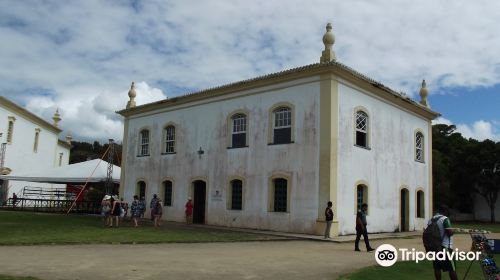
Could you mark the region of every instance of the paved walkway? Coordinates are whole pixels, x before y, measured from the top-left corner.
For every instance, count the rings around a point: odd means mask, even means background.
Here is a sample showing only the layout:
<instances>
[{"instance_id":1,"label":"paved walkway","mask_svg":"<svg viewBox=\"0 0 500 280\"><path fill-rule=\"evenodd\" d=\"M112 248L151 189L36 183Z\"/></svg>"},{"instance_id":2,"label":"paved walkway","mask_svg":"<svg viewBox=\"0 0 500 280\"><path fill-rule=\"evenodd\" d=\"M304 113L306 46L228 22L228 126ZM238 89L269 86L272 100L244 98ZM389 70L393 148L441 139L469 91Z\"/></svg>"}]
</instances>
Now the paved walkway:
<instances>
[{"instance_id":1,"label":"paved walkway","mask_svg":"<svg viewBox=\"0 0 500 280\"><path fill-rule=\"evenodd\" d=\"M44 279L162 279L328 279L336 279L339 275L351 272L366 266L375 265L373 253L361 252L354 252L352 242L337 243L333 242L313 242L309 240L290 240L292 241L214 243L176 244L106 245L26 246L0 246L0 270L3 274L23 276L32 276ZM387 242L397 247L423 249L420 237L407 239L391 239L372 242L373 248ZM465 250L470 248L470 237L464 234L456 236L455 243L458 248ZM492 238L500 238L500 234L492 234Z\"/></svg>"},{"instance_id":2,"label":"paved walkway","mask_svg":"<svg viewBox=\"0 0 500 280\"><path fill-rule=\"evenodd\" d=\"M214 228L234 231L251 233L268 235L273 236L284 237L294 239L300 239L320 241L326 241L338 243L352 242L355 241L356 235L347 235L335 237L328 239L324 239L324 237L319 235L292 233L274 231L237 228L222 227L209 225L190 225L193 227ZM411 232L405 232L383 233L370 233L369 236L370 240L381 240L388 239L409 238L418 237L422 236L422 231L415 231Z\"/></svg>"}]
</instances>

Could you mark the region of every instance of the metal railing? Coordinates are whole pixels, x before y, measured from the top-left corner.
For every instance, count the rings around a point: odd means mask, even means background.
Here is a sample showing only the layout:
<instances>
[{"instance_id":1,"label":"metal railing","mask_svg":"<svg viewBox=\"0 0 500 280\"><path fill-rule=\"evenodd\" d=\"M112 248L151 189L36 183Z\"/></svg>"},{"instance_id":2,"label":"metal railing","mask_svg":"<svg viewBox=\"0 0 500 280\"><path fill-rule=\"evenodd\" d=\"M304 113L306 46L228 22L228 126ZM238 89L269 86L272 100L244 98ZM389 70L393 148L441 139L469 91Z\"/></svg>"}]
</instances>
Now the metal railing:
<instances>
[{"instance_id":1,"label":"metal railing","mask_svg":"<svg viewBox=\"0 0 500 280\"><path fill-rule=\"evenodd\" d=\"M6 203L1 209L8 210L26 211L41 212L62 213L67 211L71 206L74 200L60 200L48 199L26 198L21 198L15 199L9 198ZM101 210L101 206L99 201L81 201L76 203L72 210L73 213L99 214Z\"/></svg>"}]
</instances>

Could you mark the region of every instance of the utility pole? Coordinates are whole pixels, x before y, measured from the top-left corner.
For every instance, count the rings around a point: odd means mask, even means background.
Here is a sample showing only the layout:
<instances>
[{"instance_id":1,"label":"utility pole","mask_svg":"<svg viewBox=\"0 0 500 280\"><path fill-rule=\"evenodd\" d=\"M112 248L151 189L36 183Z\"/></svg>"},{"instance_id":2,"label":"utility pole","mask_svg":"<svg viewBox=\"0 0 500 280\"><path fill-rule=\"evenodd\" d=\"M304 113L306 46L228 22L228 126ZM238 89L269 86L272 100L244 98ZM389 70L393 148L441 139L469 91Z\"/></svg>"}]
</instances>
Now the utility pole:
<instances>
[{"instance_id":1,"label":"utility pole","mask_svg":"<svg viewBox=\"0 0 500 280\"><path fill-rule=\"evenodd\" d=\"M113 172L113 168L114 150L114 141L113 139L109 139L109 143L108 160L107 158L108 163L107 172L107 176L105 186L105 191L106 195L112 195L113 187L113 180L112 176Z\"/></svg>"}]
</instances>

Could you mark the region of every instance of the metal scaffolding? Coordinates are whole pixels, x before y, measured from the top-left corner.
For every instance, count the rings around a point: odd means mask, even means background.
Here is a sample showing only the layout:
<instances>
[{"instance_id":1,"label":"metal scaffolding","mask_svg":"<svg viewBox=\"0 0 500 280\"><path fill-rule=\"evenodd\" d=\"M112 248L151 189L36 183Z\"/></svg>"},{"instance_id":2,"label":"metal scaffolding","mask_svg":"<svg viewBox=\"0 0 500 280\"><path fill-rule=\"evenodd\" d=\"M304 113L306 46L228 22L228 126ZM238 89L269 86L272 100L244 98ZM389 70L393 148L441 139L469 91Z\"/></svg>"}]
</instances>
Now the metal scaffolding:
<instances>
[{"instance_id":1,"label":"metal scaffolding","mask_svg":"<svg viewBox=\"0 0 500 280\"><path fill-rule=\"evenodd\" d=\"M111 195L113 193L111 193L113 189L113 179L112 177L113 173L113 169L114 149L114 141L113 139L109 139L109 143L108 160L107 177L105 185L105 192L107 195Z\"/></svg>"}]
</instances>

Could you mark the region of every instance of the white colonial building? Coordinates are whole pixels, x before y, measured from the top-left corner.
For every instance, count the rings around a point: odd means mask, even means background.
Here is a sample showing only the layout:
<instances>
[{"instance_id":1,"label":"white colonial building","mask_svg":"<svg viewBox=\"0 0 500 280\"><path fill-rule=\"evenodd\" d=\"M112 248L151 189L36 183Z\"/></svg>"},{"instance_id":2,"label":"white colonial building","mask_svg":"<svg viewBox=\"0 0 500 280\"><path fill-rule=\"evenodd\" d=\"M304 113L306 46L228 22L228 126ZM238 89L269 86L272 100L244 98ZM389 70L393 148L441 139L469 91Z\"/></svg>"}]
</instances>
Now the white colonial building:
<instances>
[{"instance_id":1,"label":"white colonial building","mask_svg":"<svg viewBox=\"0 0 500 280\"><path fill-rule=\"evenodd\" d=\"M136 193L149 201L153 194L159 194L164 201L164 219L171 221L184 221L185 201L190 195L194 201L194 222L216 225L305 233L322 233L324 226L324 210L328 201L333 201L334 220L332 236L355 233L355 214L361 203L368 203L368 228L370 232L388 232L421 229L432 212L431 121L439 115L427 106L427 90L424 82L422 86L420 104L336 61L332 47L334 40L330 23L323 39L325 47L319 63L275 73L145 105L135 106L135 92L133 83L129 93L130 99L125 110L117 112L125 117L124 125L123 156L120 193L129 201Z\"/></svg>"},{"instance_id":2,"label":"white colonial building","mask_svg":"<svg viewBox=\"0 0 500 280\"><path fill-rule=\"evenodd\" d=\"M0 95L0 142L3 147L0 152L1 164L0 169L1 175L26 174L34 170L44 170L56 166L67 165L69 162L71 136L67 136L65 141L58 139L62 131L58 126L58 122L62 119L57 111L54 115L52 124L46 121L4 97ZM0 204L15 193L21 198L24 186L48 188L53 188L57 186L49 184L15 181L0 180Z\"/></svg>"}]
</instances>

